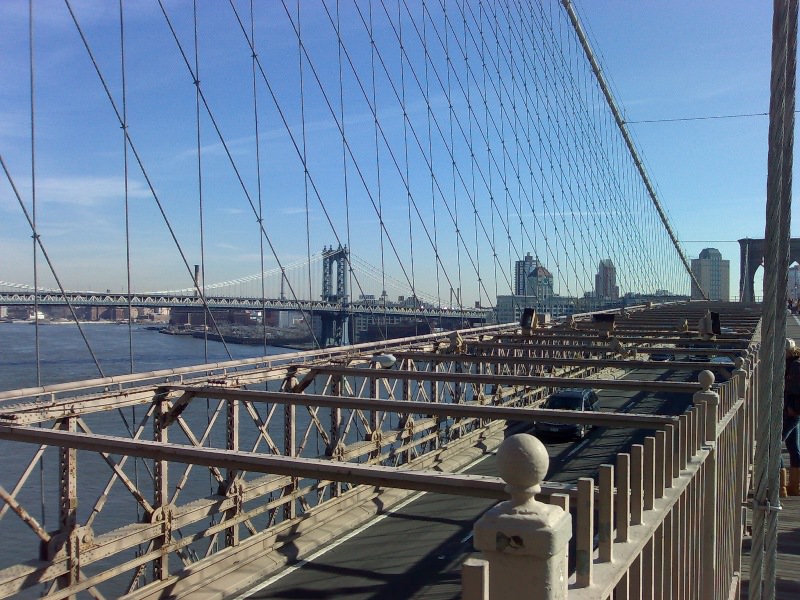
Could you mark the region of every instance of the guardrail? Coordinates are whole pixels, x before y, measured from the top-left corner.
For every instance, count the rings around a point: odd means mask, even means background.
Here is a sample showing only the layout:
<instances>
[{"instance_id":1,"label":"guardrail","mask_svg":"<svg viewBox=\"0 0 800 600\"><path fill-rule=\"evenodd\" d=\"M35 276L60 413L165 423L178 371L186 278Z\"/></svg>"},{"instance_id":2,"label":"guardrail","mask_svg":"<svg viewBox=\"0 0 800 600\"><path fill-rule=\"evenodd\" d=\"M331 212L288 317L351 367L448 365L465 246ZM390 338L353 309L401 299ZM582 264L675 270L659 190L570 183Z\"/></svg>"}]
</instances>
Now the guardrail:
<instances>
[{"instance_id":1,"label":"guardrail","mask_svg":"<svg viewBox=\"0 0 800 600\"><path fill-rule=\"evenodd\" d=\"M513 487L534 489L541 481L534 476L522 483L505 478L512 490L512 500L501 503L475 524L475 545L484 557L468 559L463 568L463 596L465 600L532 597L547 599L663 598L720 599L739 598L744 511L753 456L758 366L757 352L749 352L730 380L712 389L713 373L704 370L698 377L703 389L693 395L693 406L680 417L676 426L668 425L625 453L618 454L616 464L601 465L597 483L591 478L578 479L576 503L571 506L567 496L556 494L549 501L561 509L514 496ZM546 473L547 452L529 440L508 438L506 455L525 455L530 473ZM575 571L570 579L565 567L571 531L575 531ZM524 472L526 467L515 463L514 472ZM498 463L505 448L498 450Z\"/></svg>"},{"instance_id":2,"label":"guardrail","mask_svg":"<svg viewBox=\"0 0 800 600\"><path fill-rule=\"evenodd\" d=\"M537 406L554 390L565 386L679 392L689 399L705 386L692 382L626 382L617 378L622 367L655 369L603 335L587 340L586 332L563 328L558 343L510 334L510 327L485 328L353 347L223 363L3 393L0 414L0 450L9 459L0 477L0 517L5 541L20 552L4 555L0 570L0 598L39 592L55 598L127 595L131 598L188 597L214 579L236 576L232 589L242 590L288 562L394 505L416 489L503 499L502 480L458 475L456 471L502 442L506 419L531 422L543 414ZM638 451L643 464L664 460L681 474L679 478L654 477L652 511L642 490L644 524L672 489L682 488L683 467L700 459L689 440L699 439L697 409L683 416L600 413L591 417L598 426L655 430L654 439L631 451L633 481ZM543 483L540 498L583 505L589 494L602 508L608 487ZM740 427L742 406L732 381L720 386L720 428ZM590 417L565 411L548 411L548 421L583 424ZM593 582L605 571L595 564ZM650 489L645 468L641 489ZM754 372L755 365L744 362L746 373Z\"/></svg>"}]
</instances>

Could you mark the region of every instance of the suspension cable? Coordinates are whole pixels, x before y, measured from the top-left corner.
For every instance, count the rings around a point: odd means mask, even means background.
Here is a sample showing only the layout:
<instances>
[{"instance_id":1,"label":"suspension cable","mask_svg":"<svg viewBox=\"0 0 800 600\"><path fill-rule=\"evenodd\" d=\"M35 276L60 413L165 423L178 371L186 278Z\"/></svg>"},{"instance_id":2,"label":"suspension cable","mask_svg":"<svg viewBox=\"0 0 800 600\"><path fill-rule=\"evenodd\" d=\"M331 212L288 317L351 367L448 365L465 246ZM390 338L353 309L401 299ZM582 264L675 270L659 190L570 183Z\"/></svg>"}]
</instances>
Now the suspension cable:
<instances>
[{"instance_id":1,"label":"suspension cable","mask_svg":"<svg viewBox=\"0 0 800 600\"><path fill-rule=\"evenodd\" d=\"M573 26L608 104L614 118L647 192L676 251L687 272L705 299L708 300L708 296L704 289L700 286L696 276L692 270L680 244L674 233L656 193L655 189L646 172L643 164L628 132L625 122L607 85L601 69L592 51L591 47L570 0L561 0Z\"/></svg>"},{"instance_id":2,"label":"suspension cable","mask_svg":"<svg viewBox=\"0 0 800 600\"><path fill-rule=\"evenodd\" d=\"M150 192L156 204L185 267L191 278L194 277L183 249L167 216L163 206L141 158L133 142L127 129L123 128L130 149L141 171ZM114 100L107 83L97 62L86 37L69 0L64 0L73 22L111 106L117 120L121 127L124 123L121 113ZM208 306L205 296L199 286L195 282L195 287L206 311L208 312L216 330L218 329ZM226 342L222 338L222 342L228 356L232 357ZM164 6L160 4L162 11Z\"/></svg>"}]
</instances>

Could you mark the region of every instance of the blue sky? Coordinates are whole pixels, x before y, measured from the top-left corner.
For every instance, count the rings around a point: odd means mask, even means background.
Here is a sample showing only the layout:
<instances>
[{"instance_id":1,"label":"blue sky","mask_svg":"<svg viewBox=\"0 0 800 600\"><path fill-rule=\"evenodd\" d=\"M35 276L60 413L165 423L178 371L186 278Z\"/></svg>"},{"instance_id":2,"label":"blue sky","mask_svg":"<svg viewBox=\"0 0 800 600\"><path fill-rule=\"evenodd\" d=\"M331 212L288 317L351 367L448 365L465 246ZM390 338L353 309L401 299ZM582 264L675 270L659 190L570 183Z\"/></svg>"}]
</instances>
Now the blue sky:
<instances>
[{"instance_id":1,"label":"blue sky","mask_svg":"<svg viewBox=\"0 0 800 600\"><path fill-rule=\"evenodd\" d=\"M768 112L772 13L770 2L651 2L606 1L576 3L603 62L628 121L758 113ZM768 116L681 122L630 124L630 128L688 255L696 258L704 247L717 247L731 263L731 296L738 296L739 238L764 236ZM793 210L793 233L797 231L797 211Z\"/></svg>"},{"instance_id":2,"label":"blue sky","mask_svg":"<svg viewBox=\"0 0 800 600\"><path fill-rule=\"evenodd\" d=\"M419 288L447 299L449 287L464 286L465 302L507 291L508 275L498 276L499 285L475 286L475 257L487 254L486 241L477 225L464 224L470 208L462 200L459 243L450 216L440 208L435 229L429 214L410 227L402 166L393 170L393 160L402 163L402 144L378 152L382 178L364 161L348 167L349 214L344 219L341 144L337 124L325 103L338 95L338 73L331 68L319 71L328 99L315 86L307 64L304 73L305 102L299 102L298 48L280 3L274 2L257 14L256 45L270 49L259 54L284 112L264 111L260 131L266 227L282 264L292 264L328 245L349 239L355 253L375 265L385 263L395 279L416 279ZM67 289L125 289L122 140L118 124L62 2L35 2L37 218L40 232ZM621 2L607 0L575 3L628 121L766 112L768 105L771 7L765 2ZM767 117L629 125L688 256L695 258L703 247L717 247L731 262L731 295L738 295L738 238L764 236ZM259 267L258 203L254 151L251 60L247 46L227 3L199 2L200 81L228 148L223 147L207 114L201 117L206 275L209 283L253 274ZM200 262L195 102L192 80L155 2L127 2L126 9L128 128L189 265ZM27 1L7 0L0 5L0 62L0 150L29 209L31 190ZM129 192L133 289L146 290L186 288L188 275L145 179L131 158ZM115 2L71 1L117 104L121 108L118 9ZM31 234L5 177L0 181L0 281L31 283ZM311 56L330 59L337 46L326 12L304 1L300 24ZM374 144L373 118L354 78L345 74L347 107L344 125L356 145ZM382 136L403 137L403 116L378 68L377 102L381 109ZM545 264L569 266L558 248L546 251L534 226L503 250L506 264L536 244ZM191 2L164 2L183 46L193 64ZM578 255L589 265L563 277L562 293L588 290L597 258L612 250L601 247ZM349 8L340 25L354 43L370 48L359 14ZM410 159L409 184L420 198L431 191L424 161ZM313 140L305 150L314 178L307 182L298 168L298 149L281 121L285 118L296 143ZM420 93L409 93L407 112L421 128L427 110ZM435 236L453 240L443 253L438 285L431 240ZM373 4L376 38L393 36L380 4ZM369 50L351 55L362 73L370 73ZM393 239L378 234L376 202ZM260 84L259 105L269 106L269 92ZM419 66L422 54L409 43L410 60ZM446 98L432 93L432 103L446 112ZM482 263L482 277L493 279L492 264ZM247 25L249 2L236 3ZM265 252L267 269L277 265L268 247ZM325 196L329 210L317 201L314 185ZM454 174L444 175L442 187L453 187ZM292 286L308 286L299 273ZM357 181L362 174L368 181L360 191ZM229 151L240 172L230 169ZM419 259L409 262L412 246ZM409 239L399 232L413 228Z\"/></svg>"}]
</instances>

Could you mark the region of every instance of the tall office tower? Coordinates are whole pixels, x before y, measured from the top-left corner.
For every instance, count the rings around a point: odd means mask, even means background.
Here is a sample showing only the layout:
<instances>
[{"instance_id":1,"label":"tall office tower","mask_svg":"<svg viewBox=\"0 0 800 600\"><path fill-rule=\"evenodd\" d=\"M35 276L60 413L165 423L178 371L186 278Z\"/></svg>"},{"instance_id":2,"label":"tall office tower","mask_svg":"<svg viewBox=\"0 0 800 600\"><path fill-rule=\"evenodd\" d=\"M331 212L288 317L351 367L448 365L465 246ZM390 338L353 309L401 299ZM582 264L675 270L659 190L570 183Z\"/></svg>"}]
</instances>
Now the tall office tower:
<instances>
[{"instance_id":1,"label":"tall office tower","mask_svg":"<svg viewBox=\"0 0 800 600\"><path fill-rule=\"evenodd\" d=\"M706 248L701 251L698 259L692 259L691 268L700 286L699 289L692 280L691 289L691 299L704 299L700 288L708 295L709 300L720 301L729 301L729 283L730 261L722 259L721 253L716 248Z\"/></svg>"},{"instance_id":2,"label":"tall office tower","mask_svg":"<svg viewBox=\"0 0 800 600\"><path fill-rule=\"evenodd\" d=\"M800 265L795 264L790 267L788 271L787 293L792 299L797 300L800 296Z\"/></svg>"},{"instance_id":3,"label":"tall office tower","mask_svg":"<svg viewBox=\"0 0 800 600\"><path fill-rule=\"evenodd\" d=\"M619 299L619 288L616 284L616 269L611 259L602 259L599 264L598 272L595 277L595 294L597 298L615 300Z\"/></svg>"},{"instance_id":4,"label":"tall office tower","mask_svg":"<svg viewBox=\"0 0 800 600\"><path fill-rule=\"evenodd\" d=\"M527 253L523 260L517 260L515 264L514 279L514 295L524 296L529 295L527 292L527 280L529 275L539 264L538 260L533 258L530 253Z\"/></svg>"}]
</instances>

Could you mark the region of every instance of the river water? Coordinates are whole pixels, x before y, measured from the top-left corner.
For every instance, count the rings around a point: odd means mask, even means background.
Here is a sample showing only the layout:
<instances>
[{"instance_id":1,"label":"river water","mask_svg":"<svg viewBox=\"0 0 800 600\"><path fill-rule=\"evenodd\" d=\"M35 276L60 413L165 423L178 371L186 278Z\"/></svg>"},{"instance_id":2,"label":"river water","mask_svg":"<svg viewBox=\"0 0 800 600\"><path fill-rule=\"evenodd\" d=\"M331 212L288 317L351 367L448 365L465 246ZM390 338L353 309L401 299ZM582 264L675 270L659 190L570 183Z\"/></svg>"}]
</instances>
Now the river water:
<instances>
[{"instance_id":1,"label":"river water","mask_svg":"<svg viewBox=\"0 0 800 600\"><path fill-rule=\"evenodd\" d=\"M130 336L127 325L88 322L81 325L85 334L105 376L131 373L131 346L133 350L133 372L141 372L228 360L228 355L222 342L207 341L207 346L204 340L187 336L167 335L135 325ZM42 385L101 377L100 373L75 323L48 323L39 325L40 368ZM36 357L36 327L31 323L0 323L0 391L37 386ZM227 344L233 359L254 357L291 351L283 348L256 346Z\"/></svg>"},{"instance_id":2,"label":"river water","mask_svg":"<svg viewBox=\"0 0 800 600\"><path fill-rule=\"evenodd\" d=\"M36 367L36 326L28 323L0 323L0 391L95 378L101 375L75 324L43 324L39 326L39 376ZM100 323L85 323L82 327L105 376L131 373L131 346L133 350L133 372L141 372L230 360L222 343L185 336L167 335L135 325L130 336L127 325ZM130 494L118 480L106 496L104 489L112 473L108 465L97 454L80 451L78 455L78 521L83 524L92 517L92 507L105 496L102 509L91 525L97 534L144 517ZM48 532L58 528L58 456L55 448L48 448L17 492L16 498ZM0 569L25 560L36 559L39 553L38 537L9 509L0 520ZM0 484L9 493L17 487L36 452L36 445L0 441L1 455ZM135 429L135 424L142 422L146 407L140 407L85 416L84 421L95 432L131 437L125 429ZM179 502L216 492L216 483L205 469L194 469L181 489ZM152 497L152 473L143 460L128 460L123 469L131 480L136 480L146 497ZM202 401L183 414L197 436L202 436L206 423L214 417L215 406ZM291 352L284 348L228 344L233 359L246 358ZM225 419L222 411L205 446L224 444ZM117 579L100 587L111 597L117 596L128 583ZM170 486L174 495L182 467L178 465L170 474ZM169 441L190 443L176 426ZM148 422L141 439L152 439L152 425ZM252 433L242 439L243 448L255 439ZM37 588L20 597L36 597L42 590Z\"/></svg>"}]
</instances>

